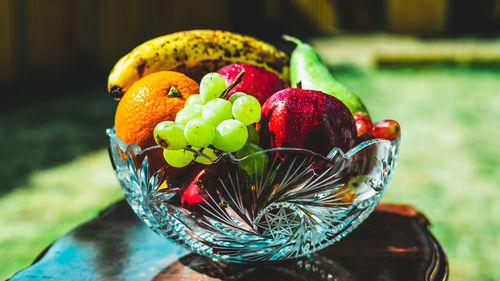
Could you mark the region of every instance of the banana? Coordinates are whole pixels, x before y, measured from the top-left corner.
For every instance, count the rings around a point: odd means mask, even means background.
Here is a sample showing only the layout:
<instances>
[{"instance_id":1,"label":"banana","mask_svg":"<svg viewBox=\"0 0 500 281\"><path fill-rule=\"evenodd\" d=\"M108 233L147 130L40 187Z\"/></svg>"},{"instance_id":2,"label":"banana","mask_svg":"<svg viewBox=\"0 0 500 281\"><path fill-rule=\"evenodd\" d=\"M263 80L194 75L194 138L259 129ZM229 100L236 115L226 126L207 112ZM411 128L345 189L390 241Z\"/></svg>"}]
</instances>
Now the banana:
<instances>
[{"instance_id":1,"label":"banana","mask_svg":"<svg viewBox=\"0 0 500 281\"><path fill-rule=\"evenodd\" d=\"M135 81L148 74L162 70L171 70L181 72L198 81L208 72L215 71L221 67L233 63L245 63L257 65L275 73L287 82L289 81L289 60L287 55L270 44L245 35L219 30L188 30L174 33L158 37L143 43L121 58L114 66L108 78L108 91L115 99L119 99Z\"/></svg>"}]
</instances>

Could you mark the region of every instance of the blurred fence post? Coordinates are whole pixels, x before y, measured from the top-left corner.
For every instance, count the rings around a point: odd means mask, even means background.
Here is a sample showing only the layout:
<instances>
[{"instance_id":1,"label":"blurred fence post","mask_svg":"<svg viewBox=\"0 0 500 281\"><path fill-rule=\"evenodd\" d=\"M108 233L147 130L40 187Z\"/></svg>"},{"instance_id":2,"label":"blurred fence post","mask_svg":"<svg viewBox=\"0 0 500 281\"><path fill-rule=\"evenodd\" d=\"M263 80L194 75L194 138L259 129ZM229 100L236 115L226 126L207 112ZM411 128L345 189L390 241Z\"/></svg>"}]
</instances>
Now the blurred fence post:
<instances>
[{"instance_id":1,"label":"blurred fence post","mask_svg":"<svg viewBox=\"0 0 500 281\"><path fill-rule=\"evenodd\" d=\"M387 0L387 12L388 30L391 31L400 33L421 34L425 35L430 34L443 34L447 30L448 12L448 0Z\"/></svg>"},{"instance_id":2,"label":"blurred fence post","mask_svg":"<svg viewBox=\"0 0 500 281\"><path fill-rule=\"evenodd\" d=\"M14 69L13 61L14 53L14 16L12 12L13 10L13 0L0 0L0 82L4 83L11 80L13 75Z\"/></svg>"}]
</instances>

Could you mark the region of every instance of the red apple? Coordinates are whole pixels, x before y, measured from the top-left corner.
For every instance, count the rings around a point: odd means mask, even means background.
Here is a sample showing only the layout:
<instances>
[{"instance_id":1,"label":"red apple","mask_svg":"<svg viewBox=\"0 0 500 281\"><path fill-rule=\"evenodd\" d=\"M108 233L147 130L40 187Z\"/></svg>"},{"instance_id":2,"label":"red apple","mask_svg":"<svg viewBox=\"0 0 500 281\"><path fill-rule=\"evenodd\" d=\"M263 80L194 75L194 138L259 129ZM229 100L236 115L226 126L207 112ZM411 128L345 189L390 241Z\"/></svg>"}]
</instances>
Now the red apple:
<instances>
[{"instance_id":1,"label":"red apple","mask_svg":"<svg viewBox=\"0 0 500 281\"><path fill-rule=\"evenodd\" d=\"M198 166L194 168L194 169L186 179L182 189L183 189L180 201L183 207L189 210L199 209L199 207L208 204L213 203L212 199L210 199L210 196L215 199L216 187L217 180L214 172L217 172L214 170L215 164L208 167L204 166Z\"/></svg>"},{"instance_id":2,"label":"red apple","mask_svg":"<svg viewBox=\"0 0 500 281\"><path fill-rule=\"evenodd\" d=\"M244 69L245 73L242 78L241 82L236 85L226 96L227 99L236 92L243 92L253 96L258 99L261 105L274 93L287 87L286 82L282 80L279 76L274 73L254 65L246 64L231 64L221 68L217 71L224 79L227 86L231 85L234 81L237 75Z\"/></svg>"},{"instance_id":3,"label":"red apple","mask_svg":"<svg viewBox=\"0 0 500 281\"><path fill-rule=\"evenodd\" d=\"M389 140L393 141L399 137L401 132L401 128L398 122L394 120L385 120L378 122L373 126L372 131L372 135L376 138L380 138Z\"/></svg>"},{"instance_id":4,"label":"red apple","mask_svg":"<svg viewBox=\"0 0 500 281\"><path fill-rule=\"evenodd\" d=\"M327 155L333 147L339 147L345 152L357 144L356 124L349 110L341 101L334 97L318 91L300 89L296 88L287 88L272 95L264 104L262 108L261 128L261 144L265 147L292 147L309 149L323 155Z\"/></svg>"}]
</instances>

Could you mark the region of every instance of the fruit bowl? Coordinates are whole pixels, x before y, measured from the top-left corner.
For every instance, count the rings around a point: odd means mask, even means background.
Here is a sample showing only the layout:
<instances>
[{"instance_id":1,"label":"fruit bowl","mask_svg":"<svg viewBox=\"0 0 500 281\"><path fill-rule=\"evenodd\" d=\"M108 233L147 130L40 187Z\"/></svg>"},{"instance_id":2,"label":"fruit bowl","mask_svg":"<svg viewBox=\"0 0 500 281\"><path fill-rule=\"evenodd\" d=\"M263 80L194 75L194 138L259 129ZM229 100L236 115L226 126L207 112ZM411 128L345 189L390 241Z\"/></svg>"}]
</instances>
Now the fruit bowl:
<instances>
[{"instance_id":1,"label":"fruit bowl","mask_svg":"<svg viewBox=\"0 0 500 281\"><path fill-rule=\"evenodd\" d=\"M234 262L255 262L274 261L299 257L317 251L334 243L344 237L367 218L381 198L391 177L397 158L400 137L393 141L374 139L361 143L344 154L340 149L333 148L327 157L305 149L289 148L277 148L261 151L238 160L230 153L222 154L210 165L191 166L175 174L164 168L153 170L148 161L147 153L162 148L154 147L143 150L134 143L128 145L115 135L114 129L108 129L109 151L112 164L126 199L136 214L152 229L160 235L188 248L195 253L213 258ZM190 175L201 166L209 168L215 178L204 190L197 205L186 208L180 201L179 195ZM241 167L247 166L253 163L255 168L251 173Z\"/></svg>"}]
</instances>

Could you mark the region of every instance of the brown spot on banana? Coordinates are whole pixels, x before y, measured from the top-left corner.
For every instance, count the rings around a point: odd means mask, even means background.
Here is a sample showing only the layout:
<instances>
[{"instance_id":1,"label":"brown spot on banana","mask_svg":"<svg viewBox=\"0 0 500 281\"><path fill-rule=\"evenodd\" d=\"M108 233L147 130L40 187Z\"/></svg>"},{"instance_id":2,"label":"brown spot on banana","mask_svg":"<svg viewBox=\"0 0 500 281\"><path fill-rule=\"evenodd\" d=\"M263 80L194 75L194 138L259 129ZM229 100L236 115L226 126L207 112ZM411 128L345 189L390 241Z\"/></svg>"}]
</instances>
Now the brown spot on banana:
<instances>
[{"instance_id":1,"label":"brown spot on banana","mask_svg":"<svg viewBox=\"0 0 500 281\"><path fill-rule=\"evenodd\" d=\"M286 81L289 81L288 57L284 53L267 43L251 37L225 31L209 30L193 30L170 34L156 38L141 44L117 62L110 74L108 81L108 91L118 100L133 82L150 73L162 70L171 70L181 72L198 81L208 72L215 71L222 66L232 63L247 63L254 64L274 72Z\"/></svg>"},{"instance_id":2,"label":"brown spot on banana","mask_svg":"<svg viewBox=\"0 0 500 281\"><path fill-rule=\"evenodd\" d=\"M137 71L139 77L143 77L144 70L146 65L146 61L144 61L141 63L136 67Z\"/></svg>"}]
</instances>

